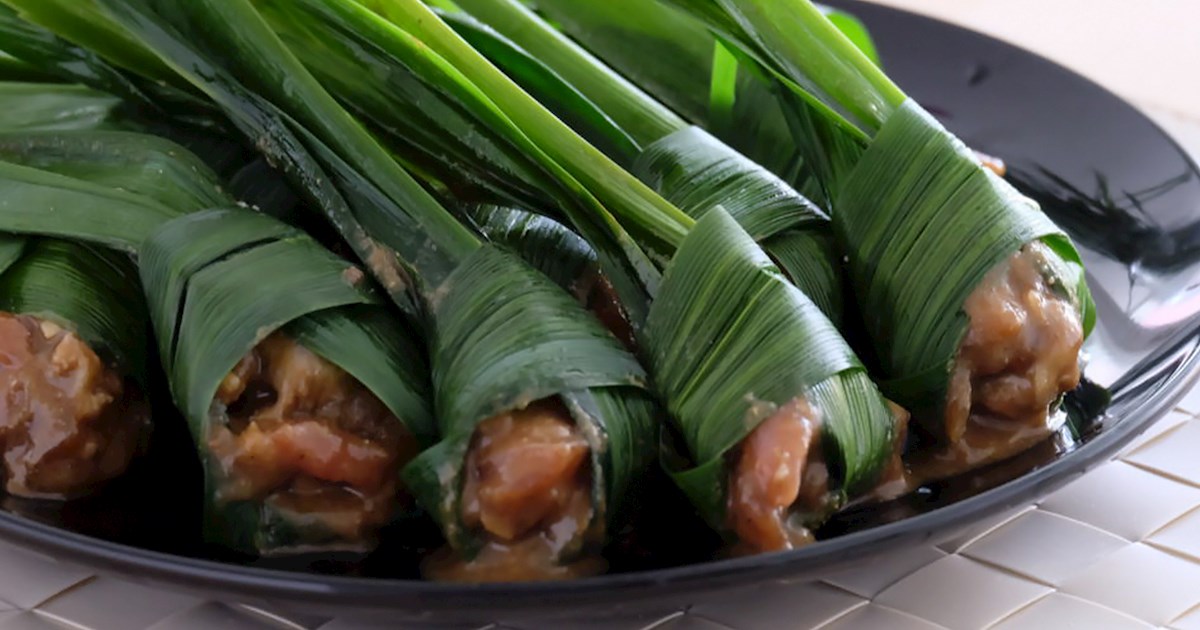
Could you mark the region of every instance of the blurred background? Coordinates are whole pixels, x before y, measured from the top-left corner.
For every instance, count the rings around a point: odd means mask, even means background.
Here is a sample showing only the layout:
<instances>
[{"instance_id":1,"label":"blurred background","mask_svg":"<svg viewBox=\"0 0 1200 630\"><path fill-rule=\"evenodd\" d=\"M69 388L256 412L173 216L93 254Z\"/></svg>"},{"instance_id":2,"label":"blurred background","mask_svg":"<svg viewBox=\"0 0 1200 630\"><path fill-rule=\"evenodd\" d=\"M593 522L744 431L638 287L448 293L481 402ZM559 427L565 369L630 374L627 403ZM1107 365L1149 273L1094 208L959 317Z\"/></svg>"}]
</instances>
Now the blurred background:
<instances>
[{"instance_id":1,"label":"blurred background","mask_svg":"<svg viewBox=\"0 0 1200 630\"><path fill-rule=\"evenodd\" d=\"M1090 78L1139 106L1172 133L1195 156L1200 156L1200 3L1195 0L1139 0L1133 3L1121 0L870 0L874 2L918 12L987 33L1036 52Z\"/></svg>"}]
</instances>

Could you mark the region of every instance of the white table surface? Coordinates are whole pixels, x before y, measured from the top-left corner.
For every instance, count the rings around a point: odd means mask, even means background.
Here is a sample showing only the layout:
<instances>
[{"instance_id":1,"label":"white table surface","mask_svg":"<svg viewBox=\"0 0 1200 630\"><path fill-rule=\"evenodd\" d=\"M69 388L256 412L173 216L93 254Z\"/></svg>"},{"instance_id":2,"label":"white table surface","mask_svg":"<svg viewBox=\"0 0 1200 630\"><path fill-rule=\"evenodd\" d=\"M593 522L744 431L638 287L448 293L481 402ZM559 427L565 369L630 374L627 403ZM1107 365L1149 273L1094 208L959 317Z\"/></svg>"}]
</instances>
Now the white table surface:
<instances>
[{"instance_id":1,"label":"white table surface","mask_svg":"<svg viewBox=\"0 0 1200 630\"><path fill-rule=\"evenodd\" d=\"M868 0L935 17L998 37L1047 57L1087 77L1134 103L1176 136L1196 156L1200 156L1200 2L1193 0Z\"/></svg>"},{"instance_id":2,"label":"white table surface","mask_svg":"<svg viewBox=\"0 0 1200 630\"><path fill-rule=\"evenodd\" d=\"M719 597L664 620L646 620L660 630L884 629L888 630L1070 628L1093 630L1149 628L1200 629L1200 393L1196 391L1115 460L1042 501L976 527L953 540L907 549L817 583L789 584ZM879 0L996 35L1058 61L1134 102L1172 133L1197 157L1200 151L1200 0ZM0 544L0 630L270 628L345 630L365 627L352 621L288 617L249 606L220 604L95 575L88 570ZM534 626L506 618L502 627L525 628Z\"/></svg>"}]
</instances>

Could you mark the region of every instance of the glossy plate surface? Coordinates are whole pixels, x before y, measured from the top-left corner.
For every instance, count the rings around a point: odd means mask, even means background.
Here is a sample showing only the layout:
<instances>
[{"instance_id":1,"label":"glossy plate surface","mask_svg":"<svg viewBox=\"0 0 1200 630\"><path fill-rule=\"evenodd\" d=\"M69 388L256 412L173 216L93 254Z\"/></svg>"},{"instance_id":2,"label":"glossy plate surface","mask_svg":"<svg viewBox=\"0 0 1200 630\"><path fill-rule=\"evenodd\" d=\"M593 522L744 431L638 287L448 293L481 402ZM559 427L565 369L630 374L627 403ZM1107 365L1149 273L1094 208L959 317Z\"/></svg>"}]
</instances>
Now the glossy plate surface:
<instances>
[{"instance_id":1,"label":"glossy plate surface","mask_svg":"<svg viewBox=\"0 0 1200 630\"><path fill-rule=\"evenodd\" d=\"M295 612L372 616L391 622L490 622L500 618L556 620L663 614L701 600L711 591L773 580L803 580L899 547L945 537L982 518L1041 497L1102 462L1169 409L1191 386L1200 366L1197 338L1200 310L1200 172L1172 140L1134 108L1090 82L1046 60L997 40L923 17L869 4L840 2L864 20L876 38L889 74L973 147L1005 159L1012 180L1034 197L1077 240L1086 261L1101 320L1086 347L1091 358L1086 374L1115 393L1107 415L1065 429L1060 437L1010 462L922 490L889 506L839 515L823 534L843 534L794 552L621 573L567 583L465 587L414 581L411 550L387 550L360 564L333 557L247 564L221 558L199 543L199 472L180 428L160 427L157 448L128 478L95 500L61 506L5 499L0 514L0 538L107 572L217 598L264 604ZM658 532L688 544L689 536Z\"/></svg>"}]
</instances>

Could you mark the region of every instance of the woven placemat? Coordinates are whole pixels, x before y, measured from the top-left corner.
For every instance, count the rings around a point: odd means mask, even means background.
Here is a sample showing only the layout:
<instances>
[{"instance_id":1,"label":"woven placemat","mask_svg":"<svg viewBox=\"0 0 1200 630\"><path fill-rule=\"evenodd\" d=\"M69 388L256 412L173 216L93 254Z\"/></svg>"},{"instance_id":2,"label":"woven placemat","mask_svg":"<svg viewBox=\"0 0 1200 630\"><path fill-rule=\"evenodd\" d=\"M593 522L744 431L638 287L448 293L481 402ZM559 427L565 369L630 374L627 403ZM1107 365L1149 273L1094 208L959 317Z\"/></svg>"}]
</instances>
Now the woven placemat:
<instances>
[{"instance_id":1,"label":"woven placemat","mask_svg":"<svg viewBox=\"0 0 1200 630\"><path fill-rule=\"evenodd\" d=\"M1177 630L1200 630L1200 392L1199 388L1115 459L1038 503L977 525L955 538L936 545L912 547L815 582L756 587L752 594L729 592L664 619L650 619L631 627L667 630L886 629L890 630L1055 628L1124 629L1168 627ZM85 569L0 544L0 630L75 629L95 630L288 629L350 630L370 627L346 620L286 617L250 606L212 602L97 575ZM533 628L516 618L495 623L492 628ZM592 623L596 630L614 627Z\"/></svg>"}]
</instances>

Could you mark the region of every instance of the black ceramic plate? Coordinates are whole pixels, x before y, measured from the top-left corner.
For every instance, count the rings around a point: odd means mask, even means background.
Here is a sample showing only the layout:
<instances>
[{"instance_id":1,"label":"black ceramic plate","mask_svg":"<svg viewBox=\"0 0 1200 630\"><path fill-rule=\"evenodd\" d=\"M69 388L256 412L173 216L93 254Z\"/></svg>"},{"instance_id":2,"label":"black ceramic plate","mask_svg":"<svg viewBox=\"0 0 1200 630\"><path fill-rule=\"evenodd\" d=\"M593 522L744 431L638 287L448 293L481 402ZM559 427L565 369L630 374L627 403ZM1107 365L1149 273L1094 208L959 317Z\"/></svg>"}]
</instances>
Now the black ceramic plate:
<instances>
[{"instance_id":1,"label":"black ceramic plate","mask_svg":"<svg viewBox=\"0 0 1200 630\"><path fill-rule=\"evenodd\" d=\"M618 615L650 619L699 601L718 589L750 588L765 581L802 580L904 546L943 538L986 516L1037 499L1102 462L1171 407L1190 387L1200 362L1196 339L1200 310L1200 173L1174 142L1135 109L1099 87L1046 60L986 36L896 10L858 3L847 4L875 33L888 73L972 146L1007 160L1012 178L1070 232L1083 251L1101 320L1087 347L1092 359L1086 374L1115 393L1108 415L1068 426L1059 437L1013 461L924 490L890 506L840 515L822 534L836 536L794 552L635 571L559 584L464 586L432 584L411 579L413 560L403 549L382 553L362 564L336 558L298 559L286 566L221 559L198 543L198 473L182 436L160 431L158 449L126 479L97 499L61 506L6 500L0 513L0 538L102 570L211 597L268 604L276 608L330 615L376 616L387 621L482 623L507 620L591 620ZM702 554L704 543L691 532L658 532L686 554L691 540Z\"/></svg>"}]
</instances>

